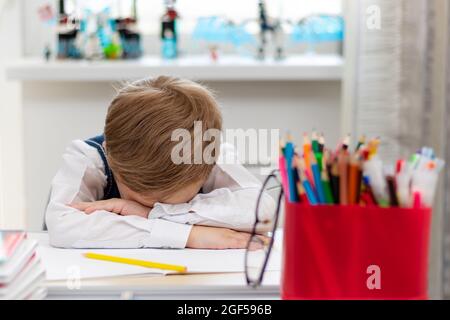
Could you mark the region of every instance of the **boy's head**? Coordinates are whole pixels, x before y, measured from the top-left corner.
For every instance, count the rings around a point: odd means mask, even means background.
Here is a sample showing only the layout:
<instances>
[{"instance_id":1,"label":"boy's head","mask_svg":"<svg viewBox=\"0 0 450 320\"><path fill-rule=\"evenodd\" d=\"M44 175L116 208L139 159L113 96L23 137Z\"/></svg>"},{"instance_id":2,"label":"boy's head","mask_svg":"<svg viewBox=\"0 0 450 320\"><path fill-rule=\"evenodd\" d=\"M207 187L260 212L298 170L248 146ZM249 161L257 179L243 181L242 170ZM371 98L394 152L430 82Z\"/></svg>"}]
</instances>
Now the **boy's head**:
<instances>
[{"instance_id":1,"label":"boy's head","mask_svg":"<svg viewBox=\"0 0 450 320\"><path fill-rule=\"evenodd\" d=\"M201 146L194 144L194 122L200 121L202 125L202 130L215 129L222 130L222 118L218 105L210 91L204 87L191 81L162 76L155 79L146 79L135 82L122 88L112 102L108 110L105 125L105 144L108 161L118 183L120 193L123 198L136 201L148 206L153 206L154 202L179 203L189 201L196 195L212 169L214 163L188 164L175 164L171 157L173 148L180 142L171 140L173 132L178 129L184 129L190 132L192 139L192 148L196 146L203 150L210 142L201 142Z\"/></svg>"}]
</instances>

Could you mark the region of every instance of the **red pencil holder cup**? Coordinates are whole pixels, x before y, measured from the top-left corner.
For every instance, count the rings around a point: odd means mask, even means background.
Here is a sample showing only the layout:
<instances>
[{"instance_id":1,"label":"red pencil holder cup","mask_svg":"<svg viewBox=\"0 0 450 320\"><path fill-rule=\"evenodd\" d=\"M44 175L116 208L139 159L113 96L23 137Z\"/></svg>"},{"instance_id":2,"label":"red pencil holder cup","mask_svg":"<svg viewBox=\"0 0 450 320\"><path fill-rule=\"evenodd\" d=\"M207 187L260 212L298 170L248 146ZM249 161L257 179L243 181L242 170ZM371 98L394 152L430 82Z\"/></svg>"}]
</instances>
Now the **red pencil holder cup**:
<instances>
[{"instance_id":1,"label":"red pencil holder cup","mask_svg":"<svg viewBox=\"0 0 450 320\"><path fill-rule=\"evenodd\" d=\"M431 217L432 209L414 209L347 206L309 206L286 202L285 209L284 243L281 294L284 299L427 299L428 257Z\"/></svg>"}]
</instances>

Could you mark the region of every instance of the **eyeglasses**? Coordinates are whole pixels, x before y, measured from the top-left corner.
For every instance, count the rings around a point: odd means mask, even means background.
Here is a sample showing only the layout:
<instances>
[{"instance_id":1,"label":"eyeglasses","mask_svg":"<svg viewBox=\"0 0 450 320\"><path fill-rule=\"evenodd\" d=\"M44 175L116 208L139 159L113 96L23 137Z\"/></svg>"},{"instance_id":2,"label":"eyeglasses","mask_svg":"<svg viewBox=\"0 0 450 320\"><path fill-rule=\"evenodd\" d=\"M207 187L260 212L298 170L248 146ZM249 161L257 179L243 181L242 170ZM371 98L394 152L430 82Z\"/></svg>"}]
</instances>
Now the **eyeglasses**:
<instances>
[{"instance_id":1,"label":"eyeglasses","mask_svg":"<svg viewBox=\"0 0 450 320\"><path fill-rule=\"evenodd\" d=\"M274 170L268 175L263 184L260 192L258 196L255 212L255 221L252 229L251 236L246 248L245 257L245 271L247 284L253 287L257 287L262 283L263 279L275 238L275 232L277 227L281 202L283 195L282 185L277 175L279 170ZM277 196L277 204L274 211L270 216L274 220L266 220L262 219L263 215L261 214L263 209L262 199L270 191L276 189L280 190ZM260 250L254 250L255 244L264 247ZM267 242L267 237L269 238Z\"/></svg>"}]
</instances>

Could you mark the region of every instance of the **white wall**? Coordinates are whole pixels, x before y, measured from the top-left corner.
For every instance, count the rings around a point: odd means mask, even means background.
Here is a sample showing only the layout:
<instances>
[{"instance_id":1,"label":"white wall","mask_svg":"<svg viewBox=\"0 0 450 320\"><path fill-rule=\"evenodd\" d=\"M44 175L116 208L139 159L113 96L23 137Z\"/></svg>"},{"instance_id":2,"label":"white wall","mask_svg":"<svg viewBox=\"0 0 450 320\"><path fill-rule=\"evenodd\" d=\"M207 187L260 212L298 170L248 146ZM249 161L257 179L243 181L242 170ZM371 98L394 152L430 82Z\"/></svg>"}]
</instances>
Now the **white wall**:
<instances>
[{"instance_id":1,"label":"white wall","mask_svg":"<svg viewBox=\"0 0 450 320\"><path fill-rule=\"evenodd\" d=\"M36 82L23 84L23 97L25 133L25 157L27 206L29 227L34 230L40 229L51 180L61 163L61 156L67 144L74 139L84 139L102 132L107 106L114 93L110 83L76 83ZM340 134L339 120L340 116L340 82L257 82L251 83L215 82L207 84L217 92L223 111L225 128L241 128L290 129L293 135L299 139L304 131L315 128L324 129L330 143L335 144Z\"/></svg>"},{"instance_id":2,"label":"white wall","mask_svg":"<svg viewBox=\"0 0 450 320\"><path fill-rule=\"evenodd\" d=\"M21 1L15 0L6 0L0 1L0 43L2 44L0 52L0 228L25 228L23 157L22 122L22 114L20 90L20 84L10 83L5 80L4 68L9 61L20 57L22 48L21 23L22 6Z\"/></svg>"}]
</instances>

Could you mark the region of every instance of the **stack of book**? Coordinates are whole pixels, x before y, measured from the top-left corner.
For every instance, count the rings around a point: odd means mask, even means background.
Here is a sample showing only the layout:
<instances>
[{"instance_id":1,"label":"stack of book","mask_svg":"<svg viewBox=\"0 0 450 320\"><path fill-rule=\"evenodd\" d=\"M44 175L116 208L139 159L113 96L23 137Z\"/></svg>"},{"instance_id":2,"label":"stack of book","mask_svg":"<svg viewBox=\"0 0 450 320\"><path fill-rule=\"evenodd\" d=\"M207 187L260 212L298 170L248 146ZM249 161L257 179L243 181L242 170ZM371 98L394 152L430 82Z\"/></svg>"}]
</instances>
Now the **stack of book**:
<instances>
[{"instance_id":1,"label":"stack of book","mask_svg":"<svg viewBox=\"0 0 450 320\"><path fill-rule=\"evenodd\" d=\"M33 240L27 239L26 233L21 231L0 231L0 300L36 300L45 298L47 292L44 286L45 274L44 268L36 253L37 242Z\"/></svg>"}]
</instances>

